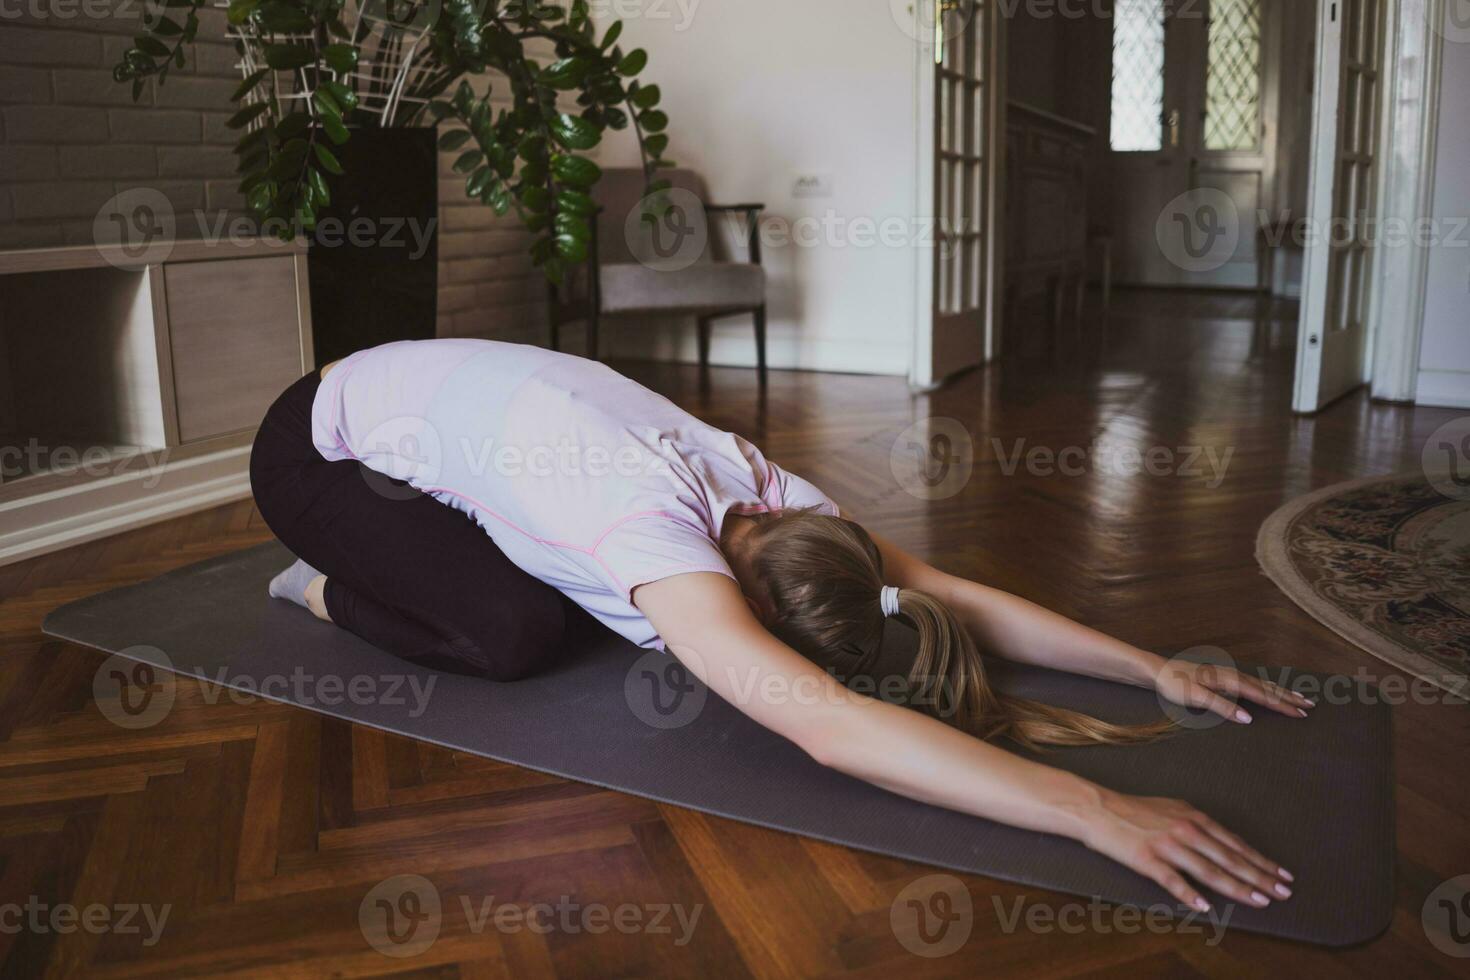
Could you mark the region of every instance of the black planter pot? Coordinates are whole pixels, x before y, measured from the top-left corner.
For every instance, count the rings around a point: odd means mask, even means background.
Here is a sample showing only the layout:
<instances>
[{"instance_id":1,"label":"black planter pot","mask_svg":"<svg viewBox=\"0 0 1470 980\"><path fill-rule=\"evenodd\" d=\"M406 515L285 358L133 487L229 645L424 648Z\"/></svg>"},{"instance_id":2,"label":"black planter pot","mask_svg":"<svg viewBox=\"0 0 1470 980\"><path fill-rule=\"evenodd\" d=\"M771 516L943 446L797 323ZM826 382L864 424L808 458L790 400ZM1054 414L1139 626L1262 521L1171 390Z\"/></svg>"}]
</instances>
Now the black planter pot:
<instances>
[{"instance_id":1,"label":"black planter pot","mask_svg":"<svg viewBox=\"0 0 1470 980\"><path fill-rule=\"evenodd\" d=\"M362 349L397 340L433 338L436 331L437 273L437 158L435 130L428 128L385 129L355 128L347 142L333 149L346 172L330 181L331 204L319 212L308 258L315 360L319 366Z\"/></svg>"}]
</instances>

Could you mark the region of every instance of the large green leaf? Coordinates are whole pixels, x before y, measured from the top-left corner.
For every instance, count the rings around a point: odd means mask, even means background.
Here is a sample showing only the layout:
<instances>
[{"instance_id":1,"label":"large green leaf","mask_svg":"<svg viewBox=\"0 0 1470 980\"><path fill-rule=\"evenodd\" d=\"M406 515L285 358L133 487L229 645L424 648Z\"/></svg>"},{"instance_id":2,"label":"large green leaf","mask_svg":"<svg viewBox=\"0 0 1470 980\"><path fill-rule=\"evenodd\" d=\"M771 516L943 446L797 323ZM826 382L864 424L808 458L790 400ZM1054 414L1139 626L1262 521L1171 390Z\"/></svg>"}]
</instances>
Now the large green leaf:
<instances>
[{"instance_id":1,"label":"large green leaf","mask_svg":"<svg viewBox=\"0 0 1470 980\"><path fill-rule=\"evenodd\" d=\"M649 109L657 105L660 99L661 94L658 84L639 87L632 95L631 100L635 106L641 109Z\"/></svg>"},{"instance_id":2,"label":"large green leaf","mask_svg":"<svg viewBox=\"0 0 1470 980\"><path fill-rule=\"evenodd\" d=\"M438 141L438 148L445 151L454 151L463 146L469 139L471 135L466 129L454 129L442 134Z\"/></svg>"},{"instance_id":3,"label":"large green leaf","mask_svg":"<svg viewBox=\"0 0 1470 980\"><path fill-rule=\"evenodd\" d=\"M283 0L266 0L256 8L256 21L265 30L276 33L299 34L309 33L313 29L314 23L310 16L302 9Z\"/></svg>"},{"instance_id":4,"label":"large green leaf","mask_svg":"<svg viewBox=\"0 0 1470 980\"><path fill-rule=\"evenodd\" d=\"M601 170L596 164L585 158L561 154L557 154L552 157L551 165L552 171L557 179L574 187L583 188L589 187L597 181L601 175Z\"/></svg>"},{"instance_id":5,"label":"large green leaf","mask_svg":"<svg viewBox=\"0 0 1470 980\"><path fill-rule=\"evenodd\" d=\"M320 141L314 144L314 151L318 161L324 169L335 175L342 175L344 171L340 163L328 147Z\"/></svg>"},{"instance_id":6,"label":"large green leaf","mask_svg":"<svg viewBox=\"0 0 1470 980\"><path fill-rule=\"evenodd\" d=\"M264 60L270 68L279 71L296 69L315 62L316 58L314 50L310 46L295 44L265 44L263 48Z\"/></svg>"},{"instance_id":7,"label":"large green leaf","mask_svg":"<svg viewBox=\"0 0 1470 980\"><path fill-rule=\"evenodd\" d=\"M624 76L635 76L646 66L648 58L647 53L644 49L638 48L626 55L618 64L617 71Z\"/></svg>"},{"instance_id":8,"label":"large green leaf","mask_svg":"<svg viewBox=\"0 0 1470 980\"><path fill-rule=\"evenodd\" d=\"M242 128L261 115L269 108L269 104L265 102L260 102L245 107L234 113L226 122L227 128L234 129Z\"/></svg>"},{"instance_id":9,"label":"large green leaf","mask_svg":"<svg viewBox=\"0 0 1470 980\"><path fill-rule=\"evenodd\" d=\"M557 142L569 149L589 149L599 142L601 135L599 127L584 118L561 112L550 121L550 129Z\"/></svg>"},{"instance_id":10,"label":"large green leaf","mask_svg":"<svg viewBox=\"0 0 1470 980\"><path fill-rule=\"evenodd\" d=\"M482 164L484 160L484 154L478 150L470 150L460 155L455 161L451 168L457 173L468 174Z\"/></svg>"},{"instance_id":11,"label":"large green leaf","mask_svg":"<svg viewBox=\"0 0 1470 980\"><path fill-rule=\"evenodd\" d=\"M322 48L322 60L330 69L341 74L349 73L357 66L359 56L358 47L349 43L335 43Z\"/></svg>"},{"instance_id":12,"label":"large green leaf","mask_svg":"<svg viewBox=\"0 0 1470 980\"><path fill-rule=\"evenodd\" d=\"M246 76L233 92L230 98L231 102L238 102L250 91L269 75L269 69L259 69Z\"/></svg>"}]
</instances>

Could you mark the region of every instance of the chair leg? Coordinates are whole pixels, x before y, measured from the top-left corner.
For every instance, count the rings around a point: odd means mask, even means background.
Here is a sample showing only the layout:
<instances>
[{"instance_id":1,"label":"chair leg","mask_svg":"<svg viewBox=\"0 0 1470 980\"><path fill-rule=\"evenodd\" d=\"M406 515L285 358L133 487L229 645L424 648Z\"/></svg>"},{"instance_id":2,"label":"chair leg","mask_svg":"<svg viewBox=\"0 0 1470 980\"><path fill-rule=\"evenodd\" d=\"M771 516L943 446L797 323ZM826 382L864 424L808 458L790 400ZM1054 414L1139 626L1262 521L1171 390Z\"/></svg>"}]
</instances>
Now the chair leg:
<instances>
[{"instance_id":1,"label":"chair leg","mask_svg":"<svg viewBox=\"0 0 1470 980\"><path fill-rule=\"evenodd\" d=\"M760 387L765 388L767 381L766 335L766 308L764 304L754 310L754 322L759 382Z\"/></svg>"},{"instance_id":2,"label":"chair leg","mask_svg":"<svg viewBox=\"0 0 1470 980\"><path fill-rule=\"evenodd\" d=\"M599 318L597 309L594 307L588 312L586 334L587 341L586 346L588 360L598 360L598 340Z\"/></svg>"},{"instance_id":3,"label":"chair leg","mask_svg":"<svg viewBox=\"0 0 1470 980\"><path fill-rule=\"evenodd\" d=\"M698 353L701 370L707 370L709 363L711 336L711 327L712 317L702 316L697 318L698 330Z\"/></svg>"}]
</instances>

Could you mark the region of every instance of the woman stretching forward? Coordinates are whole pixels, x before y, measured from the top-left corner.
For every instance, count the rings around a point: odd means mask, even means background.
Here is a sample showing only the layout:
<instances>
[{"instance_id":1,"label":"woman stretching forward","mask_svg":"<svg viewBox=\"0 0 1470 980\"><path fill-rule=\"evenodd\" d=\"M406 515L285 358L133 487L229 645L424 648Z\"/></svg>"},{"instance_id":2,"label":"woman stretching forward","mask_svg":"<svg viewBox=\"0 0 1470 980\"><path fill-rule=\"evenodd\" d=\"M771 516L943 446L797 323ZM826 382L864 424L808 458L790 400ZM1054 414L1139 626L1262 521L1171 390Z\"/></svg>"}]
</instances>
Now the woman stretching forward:
<instances>
[{"instance_id":1,"label":"woman stretching forward","mask_svg":"<svg viewBox=\"0 0 1470 980\"><path fill-rule=\"evenodd\" d=\"M300 561L277 577L270 590L390 652L418 663L508 681L538 672L602 624L641 646L666 648L718 694L825 765L914 799L1026 828L1071 837L1152 879L1189 907L1209 909L1197 886L1258 907L1290 896L1290 874L1183 801L1127 796L995 747L987 741L1006 735L1022 743L1075 745L1142 741L1162 734L1168 724L1128 727L994 692L981 653L1149 688L1178 704L1208 709L1242 724L1251 720L1226 694L1299 718L1310 701L1236 672L1177 666L1006 593L941 572L849 521L816 486L775 466L746 440L710 426L600 363L532 347L484 341L446 339L395 343L359 352L295 382L268 411L253 449L250 477L261 514ZM875 660L887 616L911 622L919 638L910 684L930 692L926 714L849 691L828 670L857 674ZM766 682L821 693L806 699L752 699Z\"/></svg>"}]
</instances>

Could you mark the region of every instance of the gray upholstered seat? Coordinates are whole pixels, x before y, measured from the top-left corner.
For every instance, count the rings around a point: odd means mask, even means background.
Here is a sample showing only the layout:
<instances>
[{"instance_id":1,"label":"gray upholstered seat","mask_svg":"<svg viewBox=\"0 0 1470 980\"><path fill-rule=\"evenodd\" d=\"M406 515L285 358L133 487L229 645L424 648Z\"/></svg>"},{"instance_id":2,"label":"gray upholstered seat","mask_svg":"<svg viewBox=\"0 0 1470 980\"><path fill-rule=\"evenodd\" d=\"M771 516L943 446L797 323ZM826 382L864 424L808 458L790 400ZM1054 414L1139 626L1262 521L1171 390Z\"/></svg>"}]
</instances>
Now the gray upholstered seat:
<instances>
[{"instance_id":1,"label":"gray upholstered seat","mask_svg":"<svg viewBox=\"0 0 1470 980\"><path fill-rule=\"evenodd\" d=\"M762 204L712 205L697 174L687 170L660 171L659 176L670 181L667 212L656 217L644 208L644 175L638 168L607 169L592 192L600 208L596 221L596 243L587 263L574 268L565 286L551 291L551 344L557 347L560 324L576 320L587 321L589 357L597 357L597 330L601 317L634 314L688 314L698 317L700 364L708 364L710 321L719 316L749 313L754 317L758 364L763 384L765 379L765 278L760 259L756 220ZM711 234L710 215L727 215L745 238L749 261L732 261L720 252L726 234Z\"/></svg>"}]
</instances>

